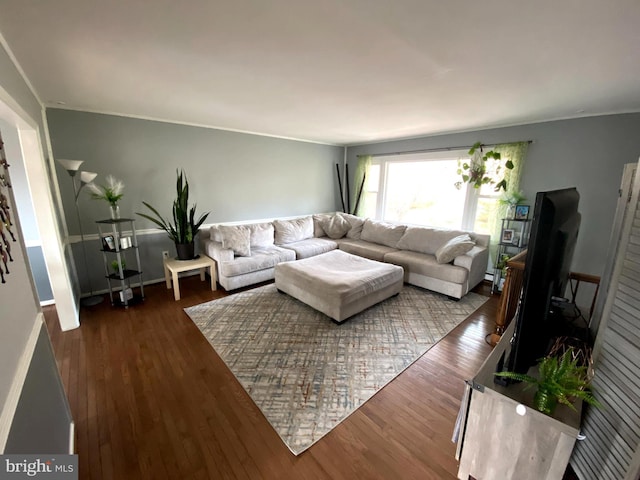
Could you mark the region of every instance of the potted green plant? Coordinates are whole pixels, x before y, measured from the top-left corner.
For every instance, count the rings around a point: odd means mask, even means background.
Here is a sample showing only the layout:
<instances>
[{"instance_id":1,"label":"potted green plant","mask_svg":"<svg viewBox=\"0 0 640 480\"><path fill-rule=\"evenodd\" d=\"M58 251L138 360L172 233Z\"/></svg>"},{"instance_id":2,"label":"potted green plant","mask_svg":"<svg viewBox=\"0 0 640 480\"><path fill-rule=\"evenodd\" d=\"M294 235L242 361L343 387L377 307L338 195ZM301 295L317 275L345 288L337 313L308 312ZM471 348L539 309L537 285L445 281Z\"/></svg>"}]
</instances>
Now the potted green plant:
<instances>
[{"instance_id":1,"label":"potted green plant","mask_svg":"<svg viewBox=\"0 0 640 480\"><path fill-rule=\"evenodd\" d=\"M89 183L88 186L92 191L91 195L93 199L106 201L110 205L111 218L115 220L120 218L120 215L118 202L123 196L124 185L122 181L118 180L110 174L106 178L106 183L103 185L96 185L93 183Z\"/></svg>"},{"instance_id":2,"label":"potted green plant","mask_svg":"<svg viewBox=\"0 0 640 480\"><path fill-rule=\"evenodd\" d=\"M527 199L521 191L510 190L512 191L504 191L498 200L498 203L507 207L506 218L513 219L515 218L515 207Z\"/></svg>"},{"instance_id":3,"label":"potted green plant","mask_svg":"<svg viewBox=\"0 0 640 480\"><path fill-rule=\"evenodd\" d=\"M111 266L114 272L117 274L119 273L119 265L117 260L113 260L111 263ZM124 259L122 259L120 263L121 266L123 271L126 269L126 263Z\"/></svg>"},{"instance_id":4,"label":"potted green plant","mask_svg":"<svg viewBox=\"0 0 640 480\"><path fill-rule=\"evenodd\" d=\"M579 365L578 358L574 358L572 346L559 357L551 356L544 357L538 364L539 378L514 372L499 372L494 375L529 383L538 387L534 397L534 407L541 412L551 416L559 402L575 410L571 400L578 398L593 406L600 407L601 405L594 397L591 390L587 367Z\"/></svg>"},{"instance_id":5,"label":"potted green plant","mask_svg":"<svg viewBox=\"0 0 640 480\"><path fill-rule=\"evenodd\" d=\"M493 178L499 176L503 167L510 170L514 168L513 162L509 159L502 165L501 153L491 150L484 152L484 146L481 142L477 142L471 148L468 153L472 156L469 162L458 162L458 167L457 174L461 175L462 181L456 182L455 186L460 189L463 183L471 183L475 188L479 188L486 184L495 184L495 191L506 190L507 186L506 178L497 181Z\"/></svg>"},{"instance_id":6,"label":"potted green plant","mask_svg":"<svg viewBox=\"0 0 640 480\"><path fill-rule=\"evenodd\" d=\"M510 259L511 255L502 253L504 254L500 254L499 260L496 265L496 268L501 270L503 276L506 275L506 271L507 263Z\"/></svg>"},{"instance_id":7,"label":"potted green plant","mask_svg":"<svg viewBox=\"0 0 640 480\"><path fill-rule=\"evenodd\" d=\"M196 205L189 207L189 184L186 175L183 171L176 170L177 177L176 188L176 198L173 203L172 216L172 222L162 217L158 211L147 202L141 202L153 213L154 217L137 211L137 214L153 222L161 229L167 232L168 236L173 240L176 246L177 255L179 260L188 260L194 258L194 239L200 226L204 223L210 212L201 215L197 220L195 219Z\"/></svg>"}]
</instances>

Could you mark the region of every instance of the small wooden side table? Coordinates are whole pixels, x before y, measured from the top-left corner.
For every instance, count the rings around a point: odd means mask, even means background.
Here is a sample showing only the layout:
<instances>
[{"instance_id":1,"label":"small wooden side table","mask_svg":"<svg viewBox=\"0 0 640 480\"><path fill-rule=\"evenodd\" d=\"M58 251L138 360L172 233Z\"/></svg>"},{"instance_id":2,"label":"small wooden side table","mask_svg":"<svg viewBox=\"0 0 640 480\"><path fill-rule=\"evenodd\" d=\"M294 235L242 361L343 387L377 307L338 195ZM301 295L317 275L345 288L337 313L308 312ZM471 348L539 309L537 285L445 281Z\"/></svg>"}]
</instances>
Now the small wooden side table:
<instances>
[{"instance_id":1,"label":"small wooden side table","mask_svg":"<svg viewBox=\"0 0 640 480\"><path fill-rule=\"evenodd\" d=\"M174 295L175 301L180 300L179 273L199 269L201 281L205 281L205 272L208 267L211 279L211 290L215 292L217 278L215 265L215 260L205 255L202 255L197 258L189 260L179 260L171 258L164 258L163 262L164 266L165 278L167 289L171 289L173 283Z\"/></svg>"}]
</instances>

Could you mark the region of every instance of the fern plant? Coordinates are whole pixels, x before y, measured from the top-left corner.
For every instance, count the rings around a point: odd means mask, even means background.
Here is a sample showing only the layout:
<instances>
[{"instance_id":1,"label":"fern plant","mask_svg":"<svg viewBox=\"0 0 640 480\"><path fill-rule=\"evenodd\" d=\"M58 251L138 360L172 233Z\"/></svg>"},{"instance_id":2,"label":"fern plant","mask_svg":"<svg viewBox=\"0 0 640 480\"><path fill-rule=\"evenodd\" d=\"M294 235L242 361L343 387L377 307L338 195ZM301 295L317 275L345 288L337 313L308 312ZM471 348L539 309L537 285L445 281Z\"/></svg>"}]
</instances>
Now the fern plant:
<instances>
[{"instance_id":1,"label":"fern plant","mask_svg":"<svg viewBox=\"0 0 640 480\"><path fill-rule=\"evenodd\" d=\"M499 372L495 375L529 383L529 386L537 385L538 389L534 397L534 408L550 416L559 402L575 410L571 399L578 398L593 406L601 407L601 405L593 395L587 371L587 367L579 365L578 358L574 358L573 349L569 347L561 357L549 356L542 359L539 363L539 378L514 372Z\"/></svg>"}]
</instances>

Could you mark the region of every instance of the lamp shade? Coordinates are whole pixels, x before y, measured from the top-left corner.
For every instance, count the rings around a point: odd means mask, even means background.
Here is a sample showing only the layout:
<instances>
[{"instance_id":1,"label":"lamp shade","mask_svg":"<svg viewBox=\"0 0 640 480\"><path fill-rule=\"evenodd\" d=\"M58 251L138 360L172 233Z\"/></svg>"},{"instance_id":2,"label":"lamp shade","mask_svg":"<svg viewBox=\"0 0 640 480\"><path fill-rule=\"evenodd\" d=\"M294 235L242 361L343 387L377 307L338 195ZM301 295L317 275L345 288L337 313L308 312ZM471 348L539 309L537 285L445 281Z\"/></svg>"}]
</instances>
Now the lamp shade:
<instances>
[{"instance_id":1,"label":"lamp shade","mask_svg":"<svg viewBox=\"0 0 640 480\"><path fill-rule=\"evenodd\" d=\"M89 172L84 171L80 172L80 179L83 184L87 184L91 182L95 179L98 174L93 172Z\"/></svg>"},{"instance_id":2,"label":"lamp shade","mask_svg":"<svg viewBox=\"0 0 640 480\"><path fill-rule=\"evenodd\" d=\"M57 159L59 160L57 160L63 167L68 172L77 172L84 161L82 160Z\"/></svg>"}]
</instances>

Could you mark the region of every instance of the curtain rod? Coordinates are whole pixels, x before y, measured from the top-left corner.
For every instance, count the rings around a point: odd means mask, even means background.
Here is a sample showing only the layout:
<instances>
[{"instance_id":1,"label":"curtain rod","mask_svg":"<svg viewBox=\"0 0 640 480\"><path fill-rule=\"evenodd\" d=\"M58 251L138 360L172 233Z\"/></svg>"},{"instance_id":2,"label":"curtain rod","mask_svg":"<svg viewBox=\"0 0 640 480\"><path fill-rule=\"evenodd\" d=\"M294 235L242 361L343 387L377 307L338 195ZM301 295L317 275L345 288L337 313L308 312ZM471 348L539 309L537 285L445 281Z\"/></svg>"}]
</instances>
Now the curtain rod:
<instances>
[{"instance_id":1,"label":"curtain rod","mask_svg":"<svg viewBox=\"0 0 640 480\"><path fill-rule=\"evenodd\" d=\"M411 154L420 153L426 153L446 151L459 150L467 150L467 151L473 147L473 145L466 146L462 146L444 147L428 149L412 150L408 151L396 152L383 153L371 154L364 154L356 155L356 157L369 156L373 157L388 156ZM499 144L482 144L482 147L493 147ZM531 144L533 143L533 140L527 140L526 143ZM523 143L521 142L509 142L512 143Z\"/></svg>"}]
</instances>

